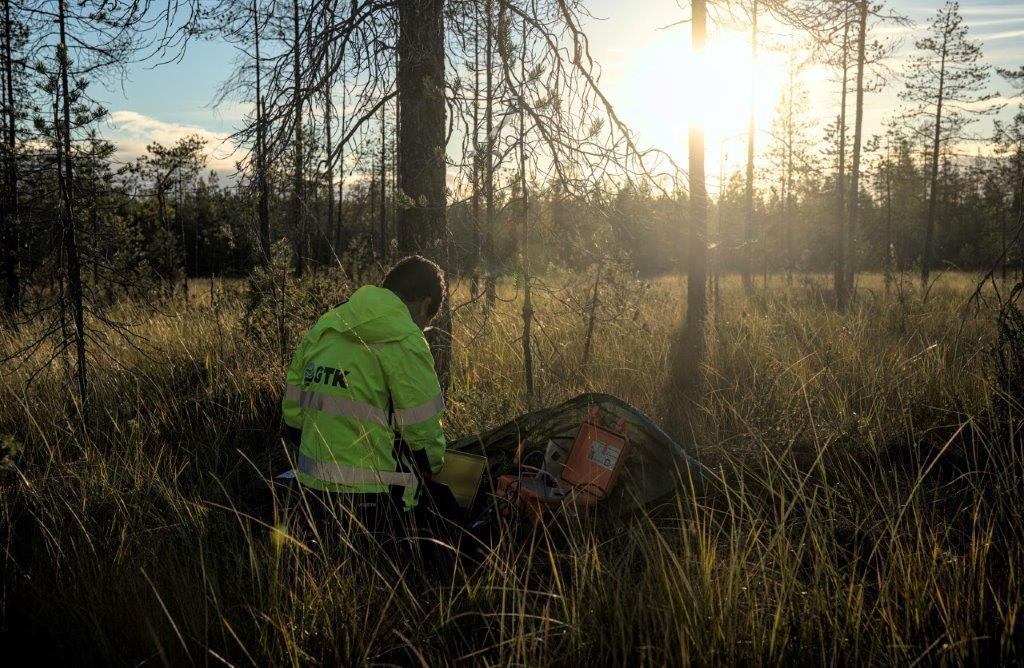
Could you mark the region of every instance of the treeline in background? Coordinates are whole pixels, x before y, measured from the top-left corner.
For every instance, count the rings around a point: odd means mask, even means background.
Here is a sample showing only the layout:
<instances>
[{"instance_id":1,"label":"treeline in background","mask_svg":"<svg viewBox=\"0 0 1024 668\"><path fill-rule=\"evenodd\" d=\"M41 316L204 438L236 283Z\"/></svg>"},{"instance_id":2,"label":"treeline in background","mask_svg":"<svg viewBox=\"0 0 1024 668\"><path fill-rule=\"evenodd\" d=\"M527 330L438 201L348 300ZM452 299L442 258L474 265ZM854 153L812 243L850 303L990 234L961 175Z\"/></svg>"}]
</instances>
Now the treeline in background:
<instances>
[{"instance_id":1,"label":"treeline in background","mask_svg":"<svg viewBox=\"0 0 1024 668\"><path fill-rule=\"evenodd\" d=\"M426 253L472 283L472 296L494 304L497 277L514 275L527 293L551 270L595 271L599 283L604 267L646 276L687 271L698 282L726 272L741 274L748 294L757 276L832 271L837 304L848 303L858 272L884 271L887 287L896 274L918 271L926 294L931 275L949 269L1020 271L1024 263L1024 241L1019 228L1024 168L1024 106L1009 120L978 123L1009 104L1019 104L1024 69L992 71L953 1L938 9L900 72L890 69L897 42L886 29L909 22L889 7L860 0L819 3L781 1L723 4L714 18L722 25L749 29L753 52L766 46L765 23L784 27L795 35L786 85L770 128L755 128L752 96L744 168L711 176L707 211L694 221L694 175L660 150L644 148L604 94L579 21L587 11L581 2L486 0L391 4L363 0L346 4L267 0L115 5L91 0L2 0L2 311L12 325L48 313L60 349L73 346L84 364L88 328L120 294L188 298L198 277L244 277L282 257L297 277L332 267L354 277L410 251ZM237 48L235 70L214 101L250 109L239 128L219 147L197 136L147 147L146 154L124 161L102 132L108 114L92 91L117 82L131 65L172 61L201 39L225 40ZM835 70L835 118L826 123L808 116L808 93L800 73L813 63ZM868 135L864 127L864 98L889 88L902 99L882 132ZM209 153L231 149L237 166L230 174L210 171ZM688 91L714 100L713 90Z\"/></svg>"}]
</instances>

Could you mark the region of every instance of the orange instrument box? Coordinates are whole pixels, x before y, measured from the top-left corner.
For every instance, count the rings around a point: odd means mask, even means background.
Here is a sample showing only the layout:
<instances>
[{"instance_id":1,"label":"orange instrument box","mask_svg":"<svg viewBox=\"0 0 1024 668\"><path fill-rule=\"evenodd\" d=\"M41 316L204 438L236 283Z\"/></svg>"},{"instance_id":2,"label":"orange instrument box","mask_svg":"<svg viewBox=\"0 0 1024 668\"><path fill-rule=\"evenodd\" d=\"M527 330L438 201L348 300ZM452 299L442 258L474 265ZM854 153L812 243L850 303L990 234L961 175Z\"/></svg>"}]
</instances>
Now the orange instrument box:
<instances>
[{"instance_id":1,"label":"orange instrument box","mask_svg":"<svg viewBox=\"0 0 1024 668\"><path fill-rule=\"evenodd\" d=\"M499 498L508 501L512 507L504 508L508 515L514 509L535 524L541 522L547 510L561 506L568 500L578 507L589 508L608 496L614 487L629 447L625 418L621 419L612 431L603 424L599 406L593 406L586 421L582 424L556 482L543 476L529 477L506 475L499 477L496 493Z\"/></svg>"}]
</instances>

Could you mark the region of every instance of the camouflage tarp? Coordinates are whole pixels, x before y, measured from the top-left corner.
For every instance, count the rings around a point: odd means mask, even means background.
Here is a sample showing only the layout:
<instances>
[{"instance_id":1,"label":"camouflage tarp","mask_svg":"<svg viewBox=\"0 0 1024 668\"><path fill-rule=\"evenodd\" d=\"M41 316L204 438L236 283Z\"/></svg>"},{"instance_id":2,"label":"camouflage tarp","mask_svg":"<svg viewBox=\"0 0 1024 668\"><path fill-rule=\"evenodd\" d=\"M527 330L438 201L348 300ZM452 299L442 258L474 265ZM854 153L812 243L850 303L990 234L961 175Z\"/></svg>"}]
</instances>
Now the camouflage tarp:
<instances>
[{"instance_id":1,"label":"camouflage tarp","mask_svg":"<svg viewBox=\"0 0 1024 668\"><path fill-rule=\"evenodd\" d=\"M700 490L703 467L692 458L649 417L629 404L611 395L590 393L581 395L562 404L522 415L503 425L482 434L462 438L449 444L450 449L487 455L492 479L507 473L516 473L515 452L522 448L522 464L541 467L548 440L571 444L593 405L600 405L605 424L612 426L622 417L626 418L630 448L618 482L606 504L620 512L631 511L663 498L676 490Z\"/></svg>"}]
</instances>

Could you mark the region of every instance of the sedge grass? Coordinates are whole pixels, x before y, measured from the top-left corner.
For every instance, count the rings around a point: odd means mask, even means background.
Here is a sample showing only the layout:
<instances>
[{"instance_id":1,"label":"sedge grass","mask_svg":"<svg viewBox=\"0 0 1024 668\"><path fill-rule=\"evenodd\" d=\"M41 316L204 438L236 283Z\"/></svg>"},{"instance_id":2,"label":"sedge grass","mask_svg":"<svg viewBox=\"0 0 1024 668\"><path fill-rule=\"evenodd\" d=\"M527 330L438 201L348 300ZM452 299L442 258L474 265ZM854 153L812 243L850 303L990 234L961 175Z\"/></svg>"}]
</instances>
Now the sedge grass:
<instances>
[{"instance_id":1,"label":"sedge grass","mask_svg":"<svg viewBox=\"0 0 1024 668\"><path fill-rule=\"evenodd\" d=\"M724 280L722 304L710 314L702 396L674 436L713 471L717 481L702 499L683 493L607 532L568 525L568 537L510 531L489 548L479 569L459 568L440 583L394 569L354 543L315 554L272 526L246 518L238 509L248 487L282 463L277 407L283 373L280 357L244 331L239 300L226 288L217 307L195 302L157 312L136 303L116 307L146 340L133 346L115 337L93 364L90 429L78 429L69 373L58 360L26 386L31 365L9 365L0 382L0 426L7 458L0 472L0 525L3 529L2 645L44 660L231 664L474 663L528 665L824 662L898 664L1022 659L1024 456L990 361L996 334L991 312L962 315L972 277L948 274L926 301L886 291L880 277L864 277L852 309L840 314L824 304L823 279L809 277L790 287L780 279L752 300L744 297L737 279ZM681 397L665 397L670 340L685 308L680 280L658 279L597 324L590 364L580 367L586 318L564 295L536 295L536 404L555 403L587 390L615 393L660 420ZM524 411L519 310L511 284L492 313L469 307L456 311L454 360L446 426L450 437L480 431ZM0 343L12 351L34 335L30 326Z\"/></svg>"}]
</instances>

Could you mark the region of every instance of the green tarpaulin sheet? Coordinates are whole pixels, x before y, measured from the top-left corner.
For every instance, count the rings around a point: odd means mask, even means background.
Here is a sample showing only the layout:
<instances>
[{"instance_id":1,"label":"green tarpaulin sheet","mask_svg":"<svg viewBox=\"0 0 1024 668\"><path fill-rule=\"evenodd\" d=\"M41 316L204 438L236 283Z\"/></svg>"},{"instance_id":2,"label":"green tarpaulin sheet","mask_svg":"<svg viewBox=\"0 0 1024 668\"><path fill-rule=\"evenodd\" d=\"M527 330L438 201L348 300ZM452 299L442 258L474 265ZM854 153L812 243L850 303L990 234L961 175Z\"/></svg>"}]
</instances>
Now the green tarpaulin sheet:
<instances>
[{"instance_id":1,"label":"green tarpaulin sheet","mask_svg":"<svg viewBox=\"0 0 1024 668\"><path fill-rule=\"evenodd\" d=\"M449 444L450 449L486 455L489 461L491 479L503 474L528 471L527 466L541 467L549 440L571 444L593 405L600 406L605 425L613 426L621 417L626 419L630 449L614 491L604 503L616 513L629 512L669 497L673 492L698 493L702 490L702 466L691 457L648 416L619 398L605 394L587 393L562 404L527 413L482 434L461 438ZM514 460L518 449L523 453L519 464Z\"/></svg>"}]
</instances>

